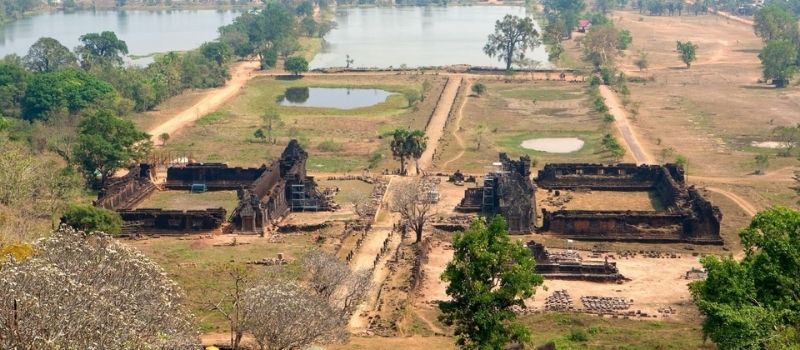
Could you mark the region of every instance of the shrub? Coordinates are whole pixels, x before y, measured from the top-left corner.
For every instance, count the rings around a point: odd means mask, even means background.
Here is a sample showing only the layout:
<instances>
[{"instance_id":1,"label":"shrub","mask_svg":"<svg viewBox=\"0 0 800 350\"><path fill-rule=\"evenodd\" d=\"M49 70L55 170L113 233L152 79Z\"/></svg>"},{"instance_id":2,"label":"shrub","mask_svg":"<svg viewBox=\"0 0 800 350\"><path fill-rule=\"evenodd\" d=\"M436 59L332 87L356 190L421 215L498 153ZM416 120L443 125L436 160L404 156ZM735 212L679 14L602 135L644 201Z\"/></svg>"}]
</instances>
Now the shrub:
<instances>
[{"instance_id":1,"label":"shrub","mask_svg":"<svg viewBox=\"0 0 800 350\"><path fill-rule=\"evenodd\" d=\"M74 228L88 233L89 232L99 231L114 235L120 233L122 225L122 220L118 213L102 208L95 207L87 204L69 204L62 218L63 223Z\"/></svg>"},{"instance_id":2,"label":"shrub","mask_svg":"<svg viewBox=\"0 0 800 350\"><path fill-rule=\"evenodd\" d=\"M600 78L596 76L592 76L589 81L591 87L592 86L598 86L602 84L602 82Z\"/></svg>"},{"instance_id":3,"label":"shrub","mask_svg":"<svg viewBox=\"0 0 800 350\"><path fill-rule=\"evenodd\" d=\"M318 151L329 152L337 152L342 150L343 149L343 145L334 141L329 139L329 140L322 141L317 147Z\"/></svg>"},{"instance_id":4,"label":"shrub","mask_svg":"<svg viewBox=\"0 0 800 350\"><path fill-rule=\"evenodd\" d=\"M485 85L481 83L476 83L471 88L473 92L474 93L479 96L483 95L486 91L487 89Z\"/></svg>"},{"instance_id":5,"label":"shrub","mask_svg":"<svg viewBox=\"0 0 800 350\"><path fill-rule=\"evenodd\" d=\"M294 75L299 75L300 73L307 72L309 68L308 62L305 58L298 56L293 56L295 57L290 57L285 60L284 67L287 71L291 72Z\"/></svg>"},{"instance_id":6,"label":"shrub","mask_svg":"<svg viewBox=\"0 0 800 350\"><path fill-rule=\"evenodd\" d=\"M584 342L588 341L588 336L586 332L582 330L578 329L572 329L567 336L567 339L573 342Z\"/></svg>"}]
</instances>

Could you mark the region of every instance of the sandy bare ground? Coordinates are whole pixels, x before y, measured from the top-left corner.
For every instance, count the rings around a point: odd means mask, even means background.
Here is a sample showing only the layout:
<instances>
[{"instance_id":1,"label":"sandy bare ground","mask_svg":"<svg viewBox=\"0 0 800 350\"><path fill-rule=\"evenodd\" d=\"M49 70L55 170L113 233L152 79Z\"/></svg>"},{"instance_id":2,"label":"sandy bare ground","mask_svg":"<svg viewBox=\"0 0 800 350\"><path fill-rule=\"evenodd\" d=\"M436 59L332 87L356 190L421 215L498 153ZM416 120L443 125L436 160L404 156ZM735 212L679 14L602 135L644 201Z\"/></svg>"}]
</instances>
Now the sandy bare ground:
<instances>
[{"instance_id":1,"label":"sandy bare ground","mask_svg":"<svg viewBox=\"0 0 800 350\"><path fill-rule=\"evenodd\" d=\"M467 102L467 96L461 102L458 108L452 131L452 134L456 141L460 150L455 156L443 163L441 167L443 169L447 169L448 165L453 162L461 158L464 154L465 148L465 144L460 134L460 124L463 117L463 110ZM465 93L469 94L472 84L471 80L467 79L465 89Z\"/></svg>"},{"instance_id":2,"label":"sandy bare ground","mask_svg":"<svg viewBox=\"0 0 800 350\"><path fill-rule=\"evenodd\" d=\"M422 266L423 274L423 280L418 292L420 296L414 300L419 304L429 304L436 301L449 299L445 291L447 284L441 280L441 276L446 266L453 259L453 249L450 244L442 241L433 241L428 256L428 261Z\"/></svg>"},{"instance_id":3,"label":"sandy bare ground","mask_svg":"<svg viewBox=\"0 0 800 350\"><path fill-rule=\"evenodd\" d=\"M437 105L430 119L426 128L425 133L428 138L427 147L418 161L418 168L423 171L431 165L433 157L443 133L443 130L449 114L452 108L462 80L461 76L452 76L448 81L444 89Z\"/></svg>"},{"instance_id":4,"label":"sandy bare ground","mask_svg":"<svg viewBox=\"0 0 800 350\"><path fill-rule=\"evenodd\" d=\"M148 131L154 144L159 145L162 143L158 136L165 133L172 136L201 117L207 114L215 111L238 94L249 79L253 77L253 73L259 66L259 62L247 61L234 65L231 71L231 79L222 87L208 90L205 97L193 105L188 107L167 121L159 125Z\"/></svg>"},{"instance_id":5,"label":"sandy bare ground","mask_svg":"<svg viewBox=\"0 0 800 350\"><path fill-rule=\"evenodd\" d=\"M615 125L619 132L623 136L623 141L630 153L634 158L637 164L648 164L653 162L651 158L638 141L637 135L630 124L627 111L623 107L616 93L610 89L607 85L600 85L599 90L602 97L604 98L610 112L615 117Z\"/></svg>"}]
</instances>

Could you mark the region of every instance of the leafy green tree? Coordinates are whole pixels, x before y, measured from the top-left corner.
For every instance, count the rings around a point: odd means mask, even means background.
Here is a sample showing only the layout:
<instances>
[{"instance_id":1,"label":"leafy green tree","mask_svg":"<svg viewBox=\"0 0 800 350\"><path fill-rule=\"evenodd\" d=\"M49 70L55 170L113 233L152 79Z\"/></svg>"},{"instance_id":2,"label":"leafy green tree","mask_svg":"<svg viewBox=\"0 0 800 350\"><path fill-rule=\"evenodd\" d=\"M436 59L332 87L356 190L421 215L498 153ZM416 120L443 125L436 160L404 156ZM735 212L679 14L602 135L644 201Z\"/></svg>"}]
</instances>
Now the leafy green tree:
<instances>
[{"instance_id":1,"label":"leafy green tree","mask_svg":"<svg viewBox=\"0 0 800 350\"><path fill-rule=\"evenodd\" d=\"M481 83L476 83L472 85L472 90L477 96L481 96L482 95L486 92L487 88L486 88L485 84Z\"/></svg>"},{"instance_id":2,"label":"leafy green tree","mask_svg":"<svg viewBox=\"0 0 800 350\"><path fill-rule=\"evenodd\" d=\"M403 94L406 99L408 103L408 107L411 107L421 100L421 96L420 92L415 89L413 90L408 90L403 92Z\"/></svg>"},{"instance_id":3,"label":"leafy green tree","mask_svg":"<svg viewBox=\"0 0 800 350\"><path fill-rule=\"evenodd\" d=\"M21 102L24 97L30 73L25 70L23 66L9 62L4 62L0 64L0 114L7 116L18 117L21 113Z\"/></svg>"},{"instance_id":4,"label":"leafy green tree","mask_svg":"<svg viewBox=\"0 0 800 350\"><path fill-rule=\"evenodd\" d=\"M764 79L771 80L775 86L781 88L787 86L793 76L797 73L798 69L797 61L798 59L798 49L793 43L786 39L774 39L767 42L759 55L762 65L762 70Z\"/></svg>"},{"instance_id":5,"label":"leafy green tree","mask_svg":"<svg viewBox=\"0 0 800 350\"><path fill-rule=\"evenodd\" d=\"M304 34L309 37L313 37L316 33L318 29L318 24L314 19L314 18L309 16L302 19L300 24Z\"/></svg>"},{"instance_id":6,"label":"leafy green tree","mask_svg":"<svg viewBox=\"0 0 800 350\"><path fill-rule=\"evenodd\" d=\"M299 56L290 57L285 60L284 64L284 68L291 73L296 76L303 72L307 72L309 67L308 68L308 63L306 59Z\"/></svg>"},{"instance_id":7,"label":"leafy green tree","mask_svg":"<svg viewBox=\"0 0 800 350\"><path fill-rule=\"evenodd\" d=\"M404 175L406 174L406 161L409 159L419 159L427 147L427 138L422 130L410 130L401 128L397 128L393 133L390 145L394 158L400 161L400 173Z\"/></svg>"},{"instance_id":8,"label":"leafy green tree","mask_svg":"<svg viewBox=\"0 0 800 350\"><path fill-rule=\"evenodd\" d=\"M261 54L261 70L265 70L276 66L278 58L278 52L274 48L270 48L264 50Z\"/></svg>"},{"instance_id":9,"label":"leafy green tree","mask_svg":"<svg viewBox=\"0 0 800 350\"><path fill-rule=\"evenodd\" d=\"M244 57L255 54L260 56L263 51L268 48L278 48L284 43L296 37L295 21L293 16L284 4L277 2L269 2L262 10L255 12L247 12L238 17L229 25L220 28L221 40L232 47L237 56Z\"/></svg>"},{"instance_id":10,"label":"leafy green tree","mask_svg":"<svg viewBox=\"0 0 800 350\"><path fill-rule=\"evenodd\" d=\"M703 332L715 342L720 349L794 349L800 341L800 299L797 294L800 288L800 212L788 208L776 207L759 213L752 220L749 226L739 233L745 256L739 262L731 257L721 258L711 255L702 258L701 262L708 274L706 279L691 283L690 288L694 301L706 316L703 322Z\"/></svg>"},{"instance_id":11,"label":"leafy green tree","mask_svg":"<svg viewBox=\"0 0 800 350\"><path fill-rule=\"evenodd\" d=\"M104 31L101 33L88 33L80 37L81 45L75 49L80 59L82 67L88 69L96 65L100 65L109 64L118 66L123 64L123 57L128 54L128 48L126 42L118 38L114 32L110 31Z\"/></svg>"},{"instance_id":12,"label":"leafy green tree","mask_svg":"<svg viewBox=\"0 0 800 350\"><path fill-rule=\"evenodd\" d=\"M27 68L34 72L52 72L64 68L77 66L77 60L74 54L70 50L55 39L47 37L42 37L31 46L27 54L23 59Z\"/></svg>"},{"instance_id":13,"label":"leafy green tree","mask_svg":"<svg viewBox=\"0 0 800 350\"><path fill-rule=\"evenodd\" d=\"M797 43L800 38L798 34L798 18L782 5L773 3L764 7L755 14L754 19L754 30L756 35L760 37L766 42L776 39L785 39Z\"/></svg>"},{"instance_id":14,"label":"leafy green tree","mask_svg":"<svg viewBox=\"0 0 800 350\"><path fill-rule=\"evenodd\" d=\"M74 229L86 232L102 232L113 235L119 234L122 226L122 220L119 214L113 211L102 208L95 207L88 204L71 204L67 206L62 218L63 223L74 228Z\"/></svg>"},{"instance_id":15,"label":"leafy green tree","mask_svg":"<svg viewBox=\"0 0 800 350\"><path fill-rule=\"evenodd\" d=\"M47 120L51 114L65 110L74 114L88 108L112 108L116 102L118 95L111 85L82 70L76 69L65 69L60 71L36 74L32 77L27 85L25 95L22 101L23 118L27 120Z\"/></svg>"},{"instance_id":16,"label":"leafy green tree","mask_svg":"<svg viewBox=\"0 0 800 350\"><path fill-rule=\"evenodd\" d=\"M530 251L517 241L513 241L509 238L506 221L497 215L487 227L480 219L473 221L469 229L463 233L456 233L453 238L454 256L442 275L442 280L448 283L447 293L452 300L438 303L443 314L439 318L447 325L455 325L456 344L463 349L490 349L503 350L511 342L524 343L530 341L530 331L524 326L514 323L516 316L511 307L525 308L524 300L531 297L535 291L535 287L543 283L543 278L534 272L535 263Z\"/></svg>"},{"instance_id":17,"label":"leafy green tree","mask_svg":"<svg viewBox=\"0 0 800 350\"><path fill-rule=\"evenodd\" d=\"M582 40L580 44L583 50L583 58L597 69L603 66L608 66L613 64L619 54L619 41L620 37L618 29L611 25L604 25L602 26L593 26Z\"/></svg>"},{"instance_id":18,"label":"leafy green tree","mask_svg":"<svg viewBox=\"0 0 800 350\"><path fill-rule=\"evenodd\" d=\"M681 60L686 64L687 68L691 68L691 63L696 60L696 51L698 47L697 45L692 43L691 41L683 42L677 41L677 49L680 55Z\"/></svg>"},{"instance_id":19,"label":"leafy green tree","mask_svg":"<svg viewBox=\"0 0 800 350\"><path fill-rule=\"evenodd\" d=\"M200 51L203 56L208 59L215 62L218 66L222 66L225 62L231 58L232 52L231 48L226 44L222 42L216 41L203 43L200 47Z\"/></svg>"},{"instance_id":20,"label":"leafy green tree","mask_svg":"<svg viewBox=\"0 0 800 350\"><path fill-rule=\"evenodd\" d=\"M541 0L544 10L544 14L547 19L548 26L553 26L550 30L559 41L561 36L566 36L572 39L572 31L581 15L586 8L586 2L583 0Z\"/></svg>"},{"instance_id":21,"label":"leafy green tree","mask_svg":"<svg viewBox=\"0 0 800 350\"><path fill-rule=\"evenodd\" d=\"M313 15L314 9L314 5L311 1L307 0L303 0L300 4L299 3L295 9L295 13L300 17L305 16L307 17Z\"/></svg>"},{"instance_id":22,"label":"leafy green tree","mask_svg":"<svg viewBox=\"0 0 800 350\"><path fill-rule=\"evenodd\" d=\"M632 36L629 30L620 30L618 34L617 47L618 50L626 50L632 42L633 40Z\"/></svg>"},{"instance_id":23,"label":"leafy green tree","mask_svg":"<svg viewBox=\"0 0 800 350\"><path fill-rule=\"evenodd\" d=\"M496 57L506 65L506 70L511 70L511 66L515 59L524 59L527 51L539 45L539 34L534 28L532 19L528 17L522 18L510 15L506 15L502 20L497 20L495 24L495 32L489 35L487 42L483 49L484 53L491 57Z\"/></svg>"},{"instance_id":24,"label":"leafy green tree","mask_svg":"<svg viewBox=\"0 0 800 350\"><path fill-rule=\"evenodd\" d=\"M116 117L108 111L100 111L85 117L79 126L77 146L73 149L73 158L80 166L89 183L98 188L105 184L106 180L118 169L140 160L148 154L152 147L149 135L138 130L133 122Z\"/></svg>"}]
</instances>

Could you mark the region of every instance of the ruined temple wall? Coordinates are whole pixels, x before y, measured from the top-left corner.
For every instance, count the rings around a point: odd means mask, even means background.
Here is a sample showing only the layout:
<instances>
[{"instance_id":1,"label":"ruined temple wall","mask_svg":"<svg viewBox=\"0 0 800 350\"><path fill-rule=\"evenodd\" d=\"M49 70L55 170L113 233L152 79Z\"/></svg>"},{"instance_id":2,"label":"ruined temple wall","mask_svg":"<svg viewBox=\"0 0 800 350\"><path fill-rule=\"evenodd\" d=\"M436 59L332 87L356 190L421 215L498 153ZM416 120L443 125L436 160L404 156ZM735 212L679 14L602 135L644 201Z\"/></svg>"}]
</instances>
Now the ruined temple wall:
<instances>
[{"instance_id":1,"label":"ruined temple wall","mask_svg":"<svg viewBox=\"0 0 800 350\"><path fill-rule=\"evenodd\" d=\"M562 210L551 212L543 209L543 229L557 235L562 235L573 238L594 239L654 241L678 241L683 240L684 226L684 216L680 214L645 212L613 212L591 211L570 211Z\"/></svg>"},{"instance_id":2,"label":"ruined temple wall","mask_svg":"<svg viewBox=\"0 0 800 350\"><path fill-rule=\"evenodd\" d=\"M670 171L666 168L660 168L657 176L654 182L653 188L658 195L662 203L663 207L668 208L675 207L678 203L679 196L680 198L685 190L683 184L679 183L671 176Z\"/></svg>"},{"instance_id":3,"label":"ruined temple wall","mask_svg":"<svg viewBox=\"0 0 800 350\"><path fill-rule=\"evenodd\" d=\"M643 191L651 188L660 176L661 167L656 165L641 165L624 163L612 165L581 163L566 163L564 164L547 164L537 175L537 184L541 187L551 189L566 189L579 187L600 190L635 191Z\"/></svg>"},{"instance_id":4,"label":"ruined temple wall","mask_svg":"<svg viewBox=\"0 0 800 350\"><path fill-rule=\"evenodd\" d=\"M688 228L687 234L696 239L709 240L715 241L720 239L720 231L722 215L718 207L714 206L711 202L706 199L694 188L689 188L688 193L691 204L692 212L687 224Z\"/></svg>"},{"instance_id":5,"label":"ruined temple wall","mask_svg":"<svg viewBox=\"0 0 800 350\"><path fill-rule=\"evenodd\" d=\"M146 198L156 190L155 186L150 180L152 168L149 164L141 164L128 170L128 174L122 177L110 179L104 188L99 192L97 201L96 199L93 205L113 210L120 209L129 209L134 207Z\"/></svg>"},{"instance_id":6,"label":"ruined temple wall","mask_svg":"<svg viewBox=\"0 0 800 350\"><path fill-rule=\"evenodd\" d=\"M271 191L281 180L280 173L277 169L278 162L276 162L264 171L262 173L256 180L249 185L259 199L265 198Z\"/></svg>"},{"instance_id":7,"label":"ruined temple wall","mask_svg":"<svg viewBox=\"0 0 800 350\"><path fill-rule=\"evenodd\" d=\"M483 187L476 187L474 188L469 188L465 189L464 193L464 197L456 208L457 211L464 212L477 212L481 211L481 207L483 192Z\"/></svg>"},{"instance_id":8,"label":"ruined temple wall","mask_svg":"<svg viewBox=\"0 0 800 350\"><path fill-rule=\"evenodd\" d=\"M118 212L124 221L139 228L150 229L173 230L205 230L218 228L225 220L226 214L226 210L222 208L214 208L202 210L189 210L185 211L179 210L146 209L126 210L119 210Z\"/></svg>"},{"instance_id":9,"label":"ruined temple wall","mask_svg":"<svg viewBox=\"0 0 800 350\"><path fill-rule=\"evenodd\" d=\"M243 187L247 187L260 177L263 172L268 169L264 166L258 168L244 168L238 167L230 168L226 164L212 163L210 164L190 164L184 167L172 167L168 168L167 175L166 187L172 189L188 189L192 184L199 183L206 184L209 190L234 190Z\"/></svg>"}]
</instances>

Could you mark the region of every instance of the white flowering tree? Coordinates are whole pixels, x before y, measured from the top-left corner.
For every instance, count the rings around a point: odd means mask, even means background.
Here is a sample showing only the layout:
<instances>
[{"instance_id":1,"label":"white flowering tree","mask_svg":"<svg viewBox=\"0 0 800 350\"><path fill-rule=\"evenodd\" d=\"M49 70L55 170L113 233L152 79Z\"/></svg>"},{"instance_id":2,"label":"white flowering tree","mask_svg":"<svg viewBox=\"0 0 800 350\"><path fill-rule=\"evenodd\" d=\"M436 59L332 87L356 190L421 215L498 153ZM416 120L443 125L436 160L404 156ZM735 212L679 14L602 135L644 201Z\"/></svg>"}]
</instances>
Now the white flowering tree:
<instances>
[{"instance_id":1,"label":"white flowering tree","mask_svg":"<svg viewBox=\"0 0 800 350\"><path fill-rule=\"evenodd\" d=\"M369 270L352 271L348 265L331 254L317 250L309 252L303 259L302 264L306 281L310 288L336 310L342 319L348 319L366 296L371 286L371 275Z\"/></svg>"},{"instance_id":2,"label":"white flowering tree","mask_svg":"<svg viewBox=\"0 0 800 350\"><path fill-rule=\"evenodd\" d=\"M192 317L182 305L183 294L179 287L165 275L162 269L141 253L101 233L87 234L67 228L62 228L50 237L36 241L34 255L22 261L6 261L0 269L0 348L7 349L198 349L199 341L192 323Z\"/></svg>"},{"instance_id":3,"label":"white flowering tree","mask_svg":"<svg viewBox=\"0 0 800 350\"><path fill-rule=\"evenodd\" d=\"M347 319L340 317L339 312L332 307L322 298L311 290L293 282L283 281L271 281L248 290L242 301L247 311L246 326L261 350L280 350L299 349L314 343L326 343L346 338Z\"/></svg>"}]
</instances>

